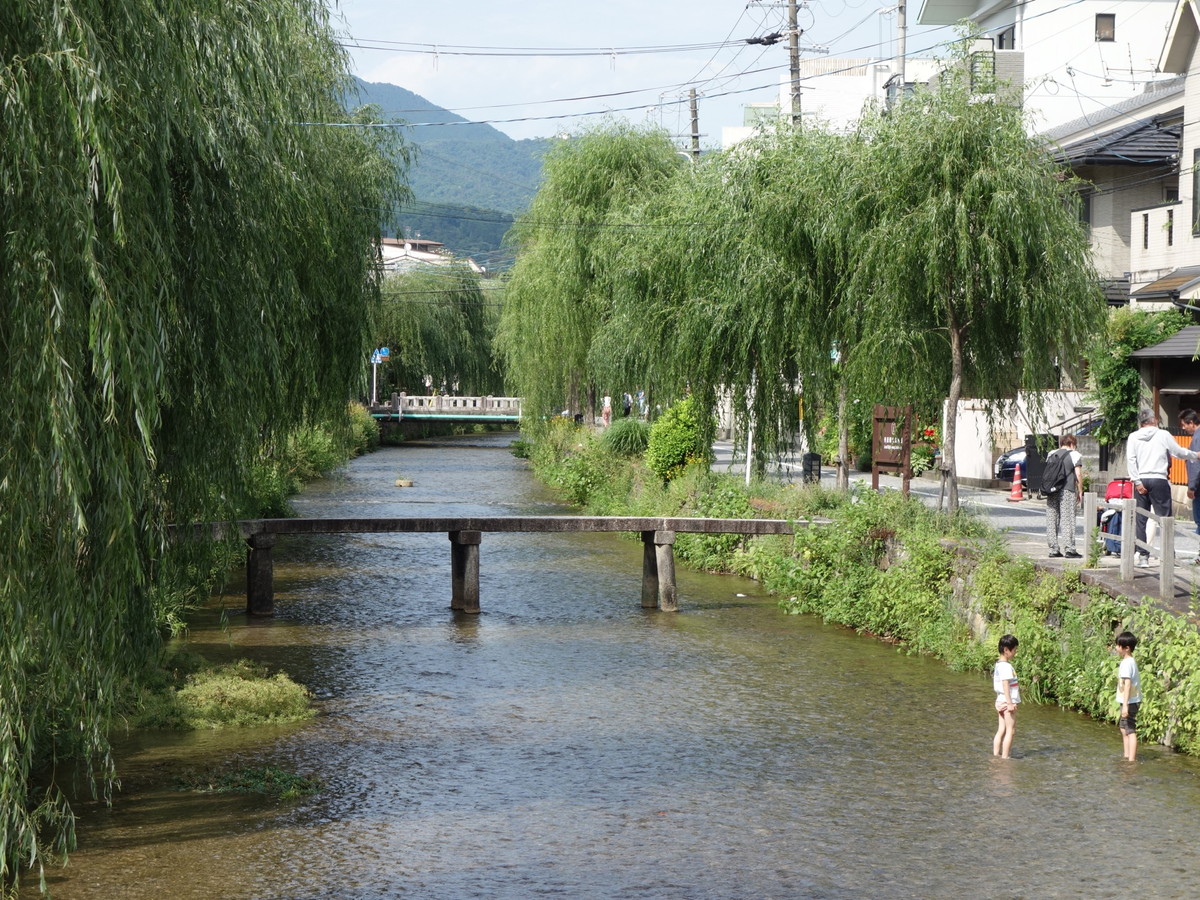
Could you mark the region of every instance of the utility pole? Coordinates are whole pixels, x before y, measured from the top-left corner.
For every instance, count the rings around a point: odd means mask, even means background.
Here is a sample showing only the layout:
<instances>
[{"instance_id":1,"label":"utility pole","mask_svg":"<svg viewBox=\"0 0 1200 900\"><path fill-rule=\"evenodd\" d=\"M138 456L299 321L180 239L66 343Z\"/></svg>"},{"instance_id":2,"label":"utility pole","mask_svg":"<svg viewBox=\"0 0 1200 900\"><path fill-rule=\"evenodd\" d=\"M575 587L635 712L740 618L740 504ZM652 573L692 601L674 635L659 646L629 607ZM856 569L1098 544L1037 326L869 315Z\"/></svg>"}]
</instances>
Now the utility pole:
<instances>
[{"instance_id":1,"label":"utility pole","mask_svg":"<svg viewBox=\"0 0 1200 900\"><path fill-rule=\"evenodd\" d=\"M798 0L788 0L788 21L789 55L791 86L791 115L793 127L797 128L801 127L801 103L799 57L799 34L797 22L797 10Z\"/></svg>"},{"instance_id":2,"label":"utility pole","mask_svg":"<svg viewBox=\"0 0 1200 900\"><path fill-rule=\"evenodd\" d=\"M693 88L689 90L689 99L691 130L691 151L694 162L699 162L700 156L700 137L698 121L698 111L696 90Z\"/></svg>"},{"instance_id":3,"label":"utility pole","mask_svg":"<svg viewBox=\"0 0 1200 900\"><path fill-rule=\"evenodd\" d=\"M899 102L903 100L906 82L906 0L899 0L897 10L897 51L896 72L899 80L897 97Z\"/></svg>"}]
</instances>

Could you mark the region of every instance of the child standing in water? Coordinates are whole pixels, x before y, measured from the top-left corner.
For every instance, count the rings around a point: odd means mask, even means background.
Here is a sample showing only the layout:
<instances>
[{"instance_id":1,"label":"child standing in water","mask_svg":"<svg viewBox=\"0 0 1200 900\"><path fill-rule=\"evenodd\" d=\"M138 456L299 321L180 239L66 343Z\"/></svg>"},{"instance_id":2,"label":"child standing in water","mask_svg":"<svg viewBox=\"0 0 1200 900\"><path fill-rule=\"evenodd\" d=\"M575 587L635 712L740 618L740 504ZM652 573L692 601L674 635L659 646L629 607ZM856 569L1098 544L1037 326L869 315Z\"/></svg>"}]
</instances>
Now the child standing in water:
<instances>
[{"instance_id":1,"label":"child standing in water","mask_svg":"<svg viewBox=\"0 0 1200 900\"><path fill-rule=\"evenodd\" d=\"M1020 701L1017 677L1012 662L1020 642L1013 634L1004 634L999 641L999 658L994 668L993 677L993 686L996 694L995 705L998 716L998 728L993 741L993 755L1005 759L1009 758L1015 729L1015 718L1016 708Z\"/></svg>"},{"instance_id":2,"label":"child standing in water","mask_svg":"<svg viewBox=\"0 0 1200 900\"><path fill-rule=\"evenodd\" d=\"M1124 760L1135 761L1137 749L1136 719L1141 700L1139 672L1133 654L1137 644L1137 637L1128 630L1118 635L1115 642L1118 655L1120 659L1118 671L1117 701L1120 706L1118 726L1123 738Z\"/></svg>"}]
</instances>

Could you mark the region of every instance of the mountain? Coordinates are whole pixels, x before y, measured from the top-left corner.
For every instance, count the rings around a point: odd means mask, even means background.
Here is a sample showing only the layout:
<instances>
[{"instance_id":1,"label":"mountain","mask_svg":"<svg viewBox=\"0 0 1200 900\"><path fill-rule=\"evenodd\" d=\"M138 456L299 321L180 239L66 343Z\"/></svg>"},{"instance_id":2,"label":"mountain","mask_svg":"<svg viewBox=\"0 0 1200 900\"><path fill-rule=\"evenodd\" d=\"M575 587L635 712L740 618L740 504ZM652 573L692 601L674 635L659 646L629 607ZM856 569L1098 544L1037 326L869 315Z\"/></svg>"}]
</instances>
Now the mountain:
<instances>
[{"instance_id":1,"label":"mountain","mask_svg":"<svg viewBox=\"0 0 1200 900\"><path fill-rule=\"evenodd\" d=\"M439 241L457 253L479 255L497 251L513 217L527 208L541 180L542 156L550 145L549 139L515 140L489 125L472 122L445 109L408 90L392 84L356 81L358 92L347 101L350 108L370 104L378 107L383 120L413 123L403 136L418 149L408 177L417 202L405 206L400 215L403 232Z\"/></svg>"}]
</instances>

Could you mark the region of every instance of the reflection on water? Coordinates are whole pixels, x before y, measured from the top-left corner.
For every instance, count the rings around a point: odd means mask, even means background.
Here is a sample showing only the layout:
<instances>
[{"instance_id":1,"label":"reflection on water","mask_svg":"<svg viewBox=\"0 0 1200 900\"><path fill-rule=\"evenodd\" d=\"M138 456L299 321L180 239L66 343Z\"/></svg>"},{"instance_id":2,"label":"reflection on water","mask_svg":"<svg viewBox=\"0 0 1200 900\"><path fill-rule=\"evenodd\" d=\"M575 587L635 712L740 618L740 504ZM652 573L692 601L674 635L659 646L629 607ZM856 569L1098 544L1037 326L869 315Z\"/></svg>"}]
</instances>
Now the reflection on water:
<instances>
[{"instance_id":1,"label":"reflection on water","mask_svg":"<svg viewBox=\"0 0 1200 900\"><path fill-rule=\"evenodd\" d=\"M216 657L251 655L292 672L319 696L322 716L308 725L266 732L139 738L121 749L124 790L111 810L85 809L78 852L52 887L59 898L529 898L1195 897L1194 825L1200 806L1200 770L1193 761L1147 746L1137 766L1124 765L1116 729L1057 709L1022 707L1012 761L993 760L990 682L803 617L786 617L748 581L680 572L681 613L664 614L640 609L641 543L611 535L484 535L481 562L482 616L449 612L449 543L445 535L366 535L283 540L277 554L277 619L219 627L215 610L196 624L192 637ZM406 447L378 452L308 491L297 505L302 515L542 514L553 509L519 462L502 450ZM239 764L278 763L324 780L324 793L294 806L276 807L253 799L183 795L169 789L173 772L233 758ZM393 487L400 473L417 482L411 490ZM236 610L245 600L233 590L225 601Z\"/></svg>"}]
</instances>

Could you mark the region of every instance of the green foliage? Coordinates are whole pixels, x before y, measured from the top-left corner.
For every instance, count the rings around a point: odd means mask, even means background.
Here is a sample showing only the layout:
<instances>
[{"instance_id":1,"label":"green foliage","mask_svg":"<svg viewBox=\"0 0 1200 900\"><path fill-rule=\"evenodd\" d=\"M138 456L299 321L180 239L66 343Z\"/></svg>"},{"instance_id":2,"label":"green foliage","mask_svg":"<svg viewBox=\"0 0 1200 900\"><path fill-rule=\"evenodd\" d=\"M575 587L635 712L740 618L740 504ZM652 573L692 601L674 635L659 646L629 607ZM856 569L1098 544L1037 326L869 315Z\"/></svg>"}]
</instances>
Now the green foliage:
<instances>
[{"instance_id":1,"label":"green foliage","mask_svg":"<svg viewBox=\"0 0 1200 900\"><path fill-rule=\"evenodd\" d=\"M685 467L692 463L707 463L711 454L711 445L709 438L714 426L707 421L710 417L693 397L687 397L666 409L651 427L645 457L648 467L664 482L670 481L681 473Z\"/></svg>"},{"instance_id":2,"label":"green foliage","mask_svg":"<svg viewBox=\"0 0 1200 900\"><path fill-rule=\"evenodd\" d=\"M981 97L964 50L933 89L861 124L865 151L856 174L865 188L855 198L868 225L860 235L863 251L853 275L853 293L862 310L863 341L849 364L860 369L856 384L865 377L890 386L902 396L947 396L950 409L943 446L943 471L947 477L950 509L957 508L957 481L954 474L956 412L962 396L1001 401L1020 388L1038 391L1059 385L1058 364L1078 369L1084 348L1103 319L1104 308L1087 236L1079 224L1077 187L1026 129L1019 108L1001 95Z\"/></svg>"},{"instance_id":3,"label":"green foliage","mask_svg":"<svg viewBox=\"0 0 1200 900\"><path fill-rule=\"evenodd\" d=\"M386 277L379 302L372 311L370 328L374 345L389 347L389 360L378 367L378 396L385 400L393 391L414 394L427 394L426 377L432 378L433 389L472 395L496 394L502 391L502 381L492 347L500 302L485 289L479 277L464 264L444 267L426 267Z\"/></svg>"},{"instance_id":4,"label":"green foliage","mask_svg":"<svg viewBox=\"0 0 1200 900\"><path fill-rule=\"evenodd\" d=\"M181 790L203 793L245 793L262 794L276 800L287 801L298 799L316 794L322 789L322 782L317 778L299 775L274 766L240 768L233 771L186 772L177 777L176 783Z\"/></svg>"},{"instance_id":5,"label":"green foliage","mask_svg":"<svg viewBox=\"0 0 1200 900\"><path fill-rule=\"evenodd\" d=\"M672 482L672 493L681 493L675 489L682 489L688 499L681 504L680 515L719 518L754 518L756 513L744 484L709 473L705 467L693 466L688 469L686 475ZM708 571L729 572L734 556L748 545L748 536L730 534L710 535L680 533L676 535L675 552L680 559L693 566ZM694 483L686 484L690 478Z\"/></svg>"},{"instance_id":6,"label":"green foliage","mask_svg":"<svg viewBox=\"0 0 1200 900\"><path fill-rule=\"evenodd\" d=\"M139 708L130 721L137 727L182 730L199 730L226 727L248 727L304 721L315 715L309 692L282 673L271 675L265 667L243 660L223 666L211 666L194 657L181 657L171 661L170 666L149 682L139 701Z\"/></svg>"},{"instance_id":7,"label":"green foliage","mask_svg":"<svg viewBox=\"0 0 1200 900\"><path fill-rule=\"evenodd\" d=\"M1089 345L1086 352L1089 369L1089 399L1096 403L1098 415L1105 419L1096 432L1097 439L1105 443L1114 443L1125 439L1136 427L1139 408L1145 405L1139 367L1129 360L1129 354L1167 339L1192 322L1183 311L1173 310L1149 313L1122 307L1110 312L1103 328Z\"/></svg>"},{"instance_id":8,"label":"green foliage","mask_svg":"<svg viewBox=\"0 0 1200 900\"><path fill-rule=\"evenodd\" d=\"M611 283L619 243L627 246L630 208L678 175L684 169L667 134L660 132L640 132L628 126L614 125L554 144L545 158L544 182L528 212L519 218L510 235L519 252L507 289L497 341L515 390L523 399L528 416L537 417L563 409L582 410L589 392L601 380L617 384L643 383L644 379L625 365L627 346L640 343L639 328L627 322L613 322L614 306ZM627 331L626 339L603 353L594 346L594 336L610 325L618 331Z\"/></svg>"},{"instance_id":9,"label":"green foliage","mask_svg":"<svg viewBox=\"0 0 1200 900\"><path fill-rule=\"evenodd\" d=\"M642 455L648 447L651 429L648 423L638 418L626 417L616 419L601 435L600 440L608 450L618 456L633 457Z\"/></svg>"},{"instance_id":10,"label":"green foliage","mask_svg":"<svg viewBox=\"0 0 1200 900\"><path fill-rule=\"evenodd\" d=\"M268 517L283 517L292 515L288 499L299 492L304 484L328 473L344 462L379 444L379 426L363 406L351 403L345 410L342 420L320 425L302 425L270 445L261 448L261 456L252 472L247 499L239 515L245 518Z\"/></svg>"},{"instance_id":11,"label":"green foliage","mask_svg":"<svg viewBox=\"0 0 1200 900\"><path fill-rule=\"evenodd\" d=\"M188 576L192 561L175 562L165 526L231 517L241 507L261 447L305 424L335 416L361 381L368 297L375 287L374 247L387 211L402 197L403 148L384 130L320 127L321 122L343 122L347 60L328 22L328 8L315 0L234 0L206 4L175 0L18 0L0 4L0 259L0 384L8 405L0 430L0 886L15 887L20 872L72 843L69 814L55 780L31 795L31 773L41 764L76 756L99 796L107 796L114 774L107 735L117 685L133 678L159 647L157 601L178 595L178 585L161 579Z\"/></svg>"}]
</instances>

